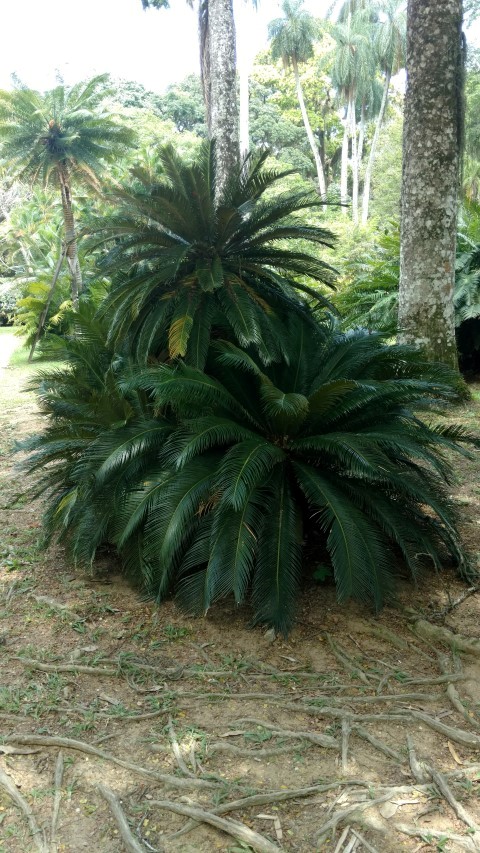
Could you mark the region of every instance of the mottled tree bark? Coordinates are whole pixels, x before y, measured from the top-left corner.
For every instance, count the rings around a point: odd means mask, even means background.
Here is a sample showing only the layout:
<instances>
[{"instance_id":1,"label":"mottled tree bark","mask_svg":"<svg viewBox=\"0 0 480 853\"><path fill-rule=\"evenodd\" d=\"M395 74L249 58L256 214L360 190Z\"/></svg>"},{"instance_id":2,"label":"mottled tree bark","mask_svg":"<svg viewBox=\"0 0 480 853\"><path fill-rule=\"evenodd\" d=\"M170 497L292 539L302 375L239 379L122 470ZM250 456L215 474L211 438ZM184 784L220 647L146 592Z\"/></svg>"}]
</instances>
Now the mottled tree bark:
<instances>
[{"instance_id":1,"label":"mottled tree bark","mask_svg":"<svg viewBox=\"0 0 480 853\"><path fill-rule=\"evenodd\" d=\"M208 56L210 97L209 124L210 137L215 140L217 163L217 197L219 196L230 173L239 168L239 125L236 83L235 32L232 0L208 0Z\"/></svg>"},{"instance_id":2,"label":"mottled tree bark","mask_svg":"<svg viewBox=\"0 0 480 853\"><path fill-rule=\"evenodd\" d=\"M462 116L461 96L462 58L461 24L462 20L462 0L409 0L407 27L407 88L405 102L402 195L401 259L399 302L399 320L400 340L422 347L430 359L457 365L455 339L453 297L455 265L457 202Z\"/></svg>"}]
</instances>

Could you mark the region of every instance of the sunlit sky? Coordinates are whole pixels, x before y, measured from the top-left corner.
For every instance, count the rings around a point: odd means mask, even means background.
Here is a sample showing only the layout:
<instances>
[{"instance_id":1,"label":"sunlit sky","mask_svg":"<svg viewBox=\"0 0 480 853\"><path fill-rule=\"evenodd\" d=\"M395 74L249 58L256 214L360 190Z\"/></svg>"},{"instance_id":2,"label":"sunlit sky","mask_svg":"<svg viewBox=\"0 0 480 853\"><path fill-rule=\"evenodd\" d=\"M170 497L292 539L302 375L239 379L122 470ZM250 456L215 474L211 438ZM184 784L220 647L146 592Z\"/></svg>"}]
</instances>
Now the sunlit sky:
<instances>
[{"instance_id":1,"label":"sunlit sky","mask_svg":"<svg viewBox=\"0 0 480 853\"><path fill-rule=\"evenodd\" d=\"M171 9L143 11L141 0L18 0L14 2L0 0L0 30L2 37L0 56L0 88L10 88L11 74L16 73L27 86L43 90L55 85L55 73L57 69L68 85L97 73L109 72L114 78L137 80L153 91L163 91L168 84L180 80L189 73L199 71L197 24L197 11L188 6L186 0L171 0ZM254 54L266 45L267 22L280 14L277 0L260 0L257 13L242 0L238 0L236 14L238 21L238 53L242 55L242 48ZM316 9L315 14L322 14L329 5L328 0L310 0ZM246 17L246 26L241 28Z\"/></svg>"},{"instance_id":2,"label":"sunlit sky","mask_svg":"<svg viewBox=\"0 0 480 853\"><path fill-rule=\"evenodd\" d=\"M56 70L68 85L97 73L109 72L114 78L139 81L149 89L162 92L169 83L181 80L189 73L199 71L196 9L190 9L185 0L171 0L171 9L142 11L141 0L10 0L0 0L0 30L2 37L0 56L0 88L11 88L13 72L28 86L42 90L55 86ZM278 0L259 0L256 13L245 0L236 0L237 48L240 62L267 46L267 22L281 14ZM305 7L314 15L323 17L333 0L306 0Z\"/></svg>"}]
</instances>

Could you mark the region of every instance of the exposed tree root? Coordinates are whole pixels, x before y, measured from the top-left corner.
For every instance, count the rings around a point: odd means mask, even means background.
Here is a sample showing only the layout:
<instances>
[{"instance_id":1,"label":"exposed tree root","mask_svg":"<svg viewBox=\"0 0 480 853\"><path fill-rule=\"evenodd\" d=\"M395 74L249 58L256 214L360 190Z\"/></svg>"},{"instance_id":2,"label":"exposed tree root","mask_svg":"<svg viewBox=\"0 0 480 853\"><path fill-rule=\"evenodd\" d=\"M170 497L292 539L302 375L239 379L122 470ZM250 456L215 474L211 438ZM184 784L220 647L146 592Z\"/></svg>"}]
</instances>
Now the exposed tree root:
<instances>
[{"instance_id":1,"label":"exposed tree root","mask_svg":"<svg viewBox=\"0 0 480 853\"><path fill-rule=\"evenodd\" d=\"M454 796L446 780L445 776L435 769L432 765L428 765L428 771L440 792L451 806L457 817L476 833L480 833L480 828L468 812ZM475 835L474 841L480 850L480 835Z\"/></svg>"},{"instance_id":2,"label":"exposed tree root","mask_svg":"<svg viewBox=\"0 0 480 853\"><path fill-rule=\"evenodd\" d=\"M48 849L44 841L42 832L37 823L30 807L24 798L20 793L8 775L0 767L0 784L21 811L28 823L31 832L32 838L36 848L39 853L48 853Z\"/></svg>"},{"instance_id":3,"label":"exposed tree root","mask_svg":"<svg viewBox=\"0 0 480 853\"><path fill-rule=\"evenodd\" d=\"M197 778L187 779L160 773L120 759L85 742L68 738L33 735L12 734L4 737L5 742L24 744L31 744L43 746L52 746L74 750L103 759L129 770L139 775L156 780L172 787L181 788L195 787L200 788L217 788L217 783Z\"/></svg>"},{"instance_id":4,"label":"exposed tree root","mask_svg":"<svg viewBox=\"0 0 480 853\"><path fill-rule=\"evenodd\" d=\"M409 762L412 775L418 784L425 784L428 780L428 774L424 764L419 762L417 758L413 739L410 734L407 734L407 743Z\"/></svg>"},{"instance_id":5,"label":"exposed tree root","mask_svg":"<svg viewBox=\"0 0 480 853\"><path fill-rule=\"evenodd\" d=\"M64 769L63 752L60 750L57 757L54 778L54 786L55 790L51 822L51 843L52 853L56 853L57 849L56 838L56 833L59 813L62 793L62 788Z\"/></svg>"},{"instance_id":6,"label":"exposed tree root","mask_svg":"<svg viewBox=\"0 0 480 853\"><path fill-rule=\"evenodd\" d=\"M450 832L439 831L429 827L424 829L416 826L401 823L393 825L396 830L411 837L416 837L428 843L433 838L441 839L444 842L449 840L454 842L469 853L477 853L478 848L472 838L467 836L463 836Z\"/></svg>"},{"instance_id":7,"label":"exposed tree root","mask_svg":"<svg viewBox=\"0 0 480 853\"><path fill-rule=\"evenodd\" d=\"M205 822L241 841L253 848L258 853L277 853L281 850L278 846L240 822L220 817L212 811L205 811L201 809L169 801L164 801L152 800L151 805L193 818L198 822Z\"/></svg>"},{"instance_id":8,"label":"exposed tree root","mask_svg":"<svg viewBox=\"0 0 480 853\"><path fill-rule=\"evenodd\" d=\"M124 813L117 798L111 789L102 784L98 784L97 789L102 796L107 802L111 810L114 819L123 842L128 852L129 853L145 853L145 848L136 840L131 831Z\"/></svg>"},{"instance_id":9,"label":"exposed tree root","mask_svg":"<svg viewBox=\"0 0 480 853\"><path fill-rule=\"evenodd\" d=\"M421 619L414 622L414 629L417 634L424 639L430 642L434 641L443 643L454 650L477 656L480 656L480 640L463 636L455 633L444 627L435 625L425 620Z\"/></svg>"},{"instance_id":10,"label":"exposed tree root","mask_svg":"<svg viewBox=\"0 0 480 853\"><path fill-rule=\"evenodd\" d=\"M269 722L254 718L241 718L233 722L234 725L251 724L264 728L270 731L274 735L285 738L289 738L304 739L316 745L326 748L338 749L338 741L331 736L318 733L281 729Z\"/></svg>"}]
</instances>

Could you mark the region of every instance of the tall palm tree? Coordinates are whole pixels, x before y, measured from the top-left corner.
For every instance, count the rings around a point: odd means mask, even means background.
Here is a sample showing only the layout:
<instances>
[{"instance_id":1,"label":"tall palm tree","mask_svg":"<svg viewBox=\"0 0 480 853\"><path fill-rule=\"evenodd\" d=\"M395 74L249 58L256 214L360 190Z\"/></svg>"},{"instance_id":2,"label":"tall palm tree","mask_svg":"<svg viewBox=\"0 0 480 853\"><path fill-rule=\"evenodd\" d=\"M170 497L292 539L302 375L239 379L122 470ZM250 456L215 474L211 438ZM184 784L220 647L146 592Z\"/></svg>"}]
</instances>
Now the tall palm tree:
<instances>
[{"instance_id":1,"label":"tall palm tree","mask_svg":"<svg viewBox=\"0 0 480 853\"><path fill-rule=\"evenodd\" d=\"M100 75L69 88L60 82L54 89L43 93L19 86L11 92L0 92L0 154L14 171L17 177L32 184L54 185L60 190L64 224L64 252L70 272L72 301L76 306L82 287L82 277L78 255L72 191L74 185L80 183L98 191L100 187L100 176L105 163L112 160L133 143L133 132L118 123L105 110L105 100L109 92L107 87L108 75Z\"/></svg>"},{"instance_id":2,"label":"tall palm tree","mask_svg":"<svg viewBox=\"0 0 480 853\"><path fill-rule=\"evenodd\" d=\"M297 96L305 128L316 166L320 195L325 196L326 192L326 183L323 165L316 141L309 120L305 104L298 66L313 56L313 46L318 33L318 27L316 21L309 13L302 9L303 0L283 0L282 9L284 17L276 19L269 23L268 32L271 43L272 55L274 59L281 59L285 67L292 67L294 75Z\"/></svg>"},{"instance_id":3,"label":"tall palm tree","mask_svg":"<svg viewBox=\"0 0 480 853\"><path fill-rule=\"evenodd\" d=\"M379 14L376 28L375 49L384 79L383 97L375 128L365 175L363 196L362 215L362 224L366 225L368 218L371 180L373 167L381 128L385 117L389 94L391 78L404 66L406 57L406 5L405 0L381 0L375 4Z\"/></svg>"},{"instance_id":4,"label":"tall palm tree","mask_svg":"<svg viewBox=\"0 0 480 853\"><path fill-rule=\"evenodd\" d=\"M342 201L347 200L348 190L348 159L350 139L352 148L352 174L353 178L352 199L352 211L354 223L358 222L358 201L359 171L356 112L356 103L358 99L362 100L371 86L371 80L375 73L375 62L371 47L372 41L372 14L369 6L356 7L353 3L342 11L332 33L335 43L332 82L340 97L346 104L342 147L340 192Z\"/></svg>"}]
</instances>

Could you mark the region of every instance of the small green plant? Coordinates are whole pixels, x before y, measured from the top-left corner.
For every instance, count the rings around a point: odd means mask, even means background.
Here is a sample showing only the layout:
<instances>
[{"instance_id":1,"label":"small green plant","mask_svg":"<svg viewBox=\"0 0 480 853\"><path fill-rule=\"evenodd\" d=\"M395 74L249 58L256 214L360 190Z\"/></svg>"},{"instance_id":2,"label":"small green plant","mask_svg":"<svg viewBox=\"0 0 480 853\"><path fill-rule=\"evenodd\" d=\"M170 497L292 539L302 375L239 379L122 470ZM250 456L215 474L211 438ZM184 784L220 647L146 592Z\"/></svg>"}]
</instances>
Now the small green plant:
<instances>
[{"instance_id":1,"label":"small green plant","mask_svg":"<svg viewBox=\"0 0 480 853\"><path fill-rule=\"evenodd\" d=\"M166 624L163 629L163 632L169 641L175 641L183 638L191 634L191 630L187 627L177 626L170 624Z\"/></svg>"},{"instance_id":2,"label":"small green plant","mask_svg":"<svg viewBox=\"0 0 480 853\"><path fill-rule=\"evenodd\" d=\"M315 581L319 583L325 583L333 578L333 573L332 566L328 564L324 563L319 563L316 567L313 572L312 576Z\"/></svg>"}]
</instances>

